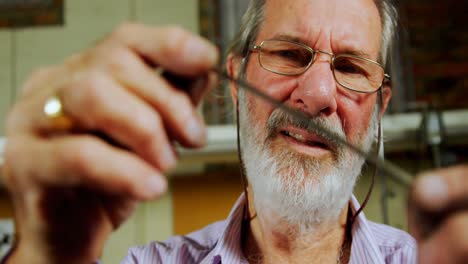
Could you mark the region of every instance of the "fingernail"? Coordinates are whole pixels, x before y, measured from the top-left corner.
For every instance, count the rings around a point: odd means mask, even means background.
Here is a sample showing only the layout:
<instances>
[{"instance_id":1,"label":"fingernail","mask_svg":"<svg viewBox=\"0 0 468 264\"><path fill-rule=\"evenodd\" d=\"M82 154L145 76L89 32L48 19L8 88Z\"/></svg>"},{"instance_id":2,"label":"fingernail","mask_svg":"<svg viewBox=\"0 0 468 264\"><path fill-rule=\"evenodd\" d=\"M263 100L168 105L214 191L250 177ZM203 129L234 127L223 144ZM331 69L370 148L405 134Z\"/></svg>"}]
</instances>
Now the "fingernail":
<instances>
[{"instance_id":1,"label":"fingernail","mask_svg":"<svg viewBox=\"0 0 468 264\"><path fill-rule=\"evenodd\" d=\"M152 197L153 196L162 194L166 190L167 186L167 184L165 180L159 175L153 175L148 178L145 186L148 192L148 195Z\"/></svg>"},{"instance_id":2,"label":"fingernail","mask_svg":"<svg viewBox=\"0 0 468 264\"><path fill-rule=\"evenodd\" d=\"M418 195L422 200L426 202L431 203L430 207L434 207L434 209L439 208L444 205L446 198L448 194L448 188L446 183L440 176L432 174L423 175L419 180L417 184L417 189Z\"/></svg>"},{"instance_id":3,"label":"fingernail","mask_svg":"<svg viewBox=\"0 0 468 264\"><path fill-rule=\"evenodd\" d=\"M189 120L187 124L187 128L189 139L198 146L201 146L205 144L206 140L206 133L205 126L200 122L198 118L194 117Z\"/></svg>"}]
</instances>

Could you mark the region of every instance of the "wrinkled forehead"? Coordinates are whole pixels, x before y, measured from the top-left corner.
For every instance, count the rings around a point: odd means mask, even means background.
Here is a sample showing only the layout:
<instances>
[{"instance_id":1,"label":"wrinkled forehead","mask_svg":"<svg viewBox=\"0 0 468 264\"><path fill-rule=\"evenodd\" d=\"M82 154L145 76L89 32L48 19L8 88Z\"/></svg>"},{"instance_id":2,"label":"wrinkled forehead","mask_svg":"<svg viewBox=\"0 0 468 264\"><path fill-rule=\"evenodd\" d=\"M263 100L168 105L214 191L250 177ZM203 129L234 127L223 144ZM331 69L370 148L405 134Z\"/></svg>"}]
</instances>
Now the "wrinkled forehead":
<instances>
[{"instance_id":1,"label":"wrinkled forehead","mask_svg":"<svg viewBox=\"0 0 468 264\"><path fill-rule=\"evenodd\" d=\"M379 12L373 0L266 0L265 13L264 21L262 25L258 36L258 40L272 38L278 35L290 35L317 49L326 49L335 53L343 53L349 50L361 51L369 56L373 59L377 59L381 43L381 25Z\"/></svg>"}]
</instances>

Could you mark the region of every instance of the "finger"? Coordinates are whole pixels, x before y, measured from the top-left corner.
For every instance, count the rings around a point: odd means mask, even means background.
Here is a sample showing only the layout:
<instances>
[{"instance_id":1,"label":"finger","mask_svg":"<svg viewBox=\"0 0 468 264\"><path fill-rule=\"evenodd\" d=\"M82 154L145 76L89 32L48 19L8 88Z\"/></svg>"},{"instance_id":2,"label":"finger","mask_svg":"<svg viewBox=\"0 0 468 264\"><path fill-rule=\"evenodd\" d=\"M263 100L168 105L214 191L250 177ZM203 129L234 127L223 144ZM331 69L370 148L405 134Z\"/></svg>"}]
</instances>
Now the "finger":
<instances>
[{"instance_id":1,"label":"finger","mask_svg":"<svg viewBox=\"0 0 468 264\"><path fill-rule=\"evenodd\" d=\"M138 199L150 199L160 196L167 187L167 183L159 171L155 170L148 164L131 153L109 145L94 136L79 136L57 137L46 140L38 138L22 136L10 138L7 144L8 162L11 169L7 185L20 186L16 189L25 189L37 186L62 187L83 186L115 195L126 195ZM28 153L33 159L18 158L14 153Z\"/></svg>"},{"instance_id":2,"label":"finger","mask_svg":"<svg viewBox=\"0 0 468 264\"><path fill-rule=\"evenodd\" d=\"M424 239L437 229L443 220L452 214L468 208L467 185L465 178L467 166L459 166L446 169L439 170L424 174L418 177L415 182L409 195L409 228L413 236L418 240Z\"/></svg>"},{"instance_id":3,"label":"finger","mask_svg":"<svg viewBox=\"0 0 468 264\"><path fill-rule=\"evenodd\" d=\"M171 27L156 28L134 23L128 23L120 26L112 33L112 38L123 43L143 57L168 70L177 74L193 76L201 74L216 65L219 56L217 48L205 39L186 31L179 27L169 26Z\"/></svg>"},{"instance_id":4,"label":"finger","mask_svg":"<svg viewBox=\"0 0 468 264\"><path fill-rule=\"evenodd\" d=\"M64 107L68 115L87 131L92 130L101 131L119 144L131 149L144 159L158 168L165 171L175 166L176 162L176 157L175 152L167 136L160 114L155 111L146 103L125 89L112 79L103 74L95 73L75 84L65 87L62 92L63 101Z\"/></svg>"},{"instance_id":5,"label":"finger","mask_svg":"<svg viewBox=\"0 0 468 264\"><path fill-rule=\"evenodd\" d=\"M415 205L420 208L432 212L437 212L445 210L449 206L455 203L460 204L468 204L468 166L466 165L437 170L424 174L418 177L415 182L411 194Z\"/></svg>"},{"instance_id":6,"label":"finger","mask_svg":"<svg viewBox=\"0 0 468 264\"><path fill-rule=\"evenodd\" d=\"M34 109L34 113L42 113L43 108L47 96L53 93L53 91L60 82L62 82L66 74L63 68L54 66L56 67L45 67L34 71L21 88L21 94L22 98L11 108L7 115L5 128L6 128L5 134L7 135L21 133L27 131L31 131L32 125L31 120L29 117L29 112L25 111L37 105L36 100L38 99L43 103L40 107Z\"/></svg>"},{"instance_id":7,"label":"finger","mask_svg":"<svg viewBox=\"0 0 468 264\"><path fill-rule=\"evenodd\" d=\"M35 92L35 90L43 84L47 84L48 87L53 88L52 83L54 82L53 78L61 74L61 70L60 67L44 67L34 71L28 79L22 86L20 90L22 96L30 95L31 93Z\"/></svg>"},{"instance_id":8,"label":"finger","mask_svg":"<svg viewBox=\"0 0 468 264\"><path fill-rule=\"evenodd\" d=\"M178 88L191 87L187 90L185 90L188 94L193 104L193 105L197 105L208 91L216 86L218 81L218 78L216 74L212 72L209 73L196 78L186 78L169 73L171 72L164 71L162 76L174 86Z\"/></svg>"},{"instance_id":9,"label":"finger","mask_svg":"<svg viewBox=\"0 0 468 264\"><path fill-rule=\"evenodd\" d=\"M438 231L433 234L430 238L419 245L418 260L419 263L463 263L467 263L468 259L468 212L464 212L453 215L447 220L444 223Z\"/></svg>"},{"instance_id":10,"label":"finger","mask_svg":"<svg viewBox=\"0 0 468 264\"><path fill-rule=\"evenodd\" d=\"M108 74L114 76L127 89L158 110L167 128L170 128L171 136L185 146L203 146L206 140L206 129L201 117L198 114L189 93L174 87L152 69L147 66L139 57L126 48L116 45L106 45L96 58L100 62L95 62L103 65ZM209 89L209 85L213 86L213 82L202 82L193 89L196 97L205 90Z\"/></svg>"}]
</instances>

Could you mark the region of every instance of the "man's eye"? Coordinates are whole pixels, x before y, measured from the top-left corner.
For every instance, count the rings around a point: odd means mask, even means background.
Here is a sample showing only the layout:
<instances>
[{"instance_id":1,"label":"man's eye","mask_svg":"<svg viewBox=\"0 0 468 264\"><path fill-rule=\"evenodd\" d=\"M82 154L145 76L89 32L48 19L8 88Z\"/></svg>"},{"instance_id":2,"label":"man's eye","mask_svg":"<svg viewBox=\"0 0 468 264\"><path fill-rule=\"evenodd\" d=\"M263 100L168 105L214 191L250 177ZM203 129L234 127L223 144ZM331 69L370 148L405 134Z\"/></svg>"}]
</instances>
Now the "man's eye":
<instances>
[{"instance_id":1,"label":"man's eye","mask_svg":"<svg viewBox=\"0 0 468 264\"><path fill-rule=\"evenodd\" d=\"M353 74L367 76L367 71L358 65L350 62L339 62L334 65L335 70L342 72L340 73L349 74Z\"/></svg>"},{"instance_id":2,"label":"man's eye","mask_svg":"<svg viewBox=\"0 0 468 264\"><path fill-rule=\"evenodd\" d=\"M289 63L293 63L297 65L298 66L306 66L309 64L311 56L310 52L305 51L297 49L286 49L284 50L279 50L271 51L270 54L275 56L279 59L288 61Z\"/></svg>"}]
</instances>

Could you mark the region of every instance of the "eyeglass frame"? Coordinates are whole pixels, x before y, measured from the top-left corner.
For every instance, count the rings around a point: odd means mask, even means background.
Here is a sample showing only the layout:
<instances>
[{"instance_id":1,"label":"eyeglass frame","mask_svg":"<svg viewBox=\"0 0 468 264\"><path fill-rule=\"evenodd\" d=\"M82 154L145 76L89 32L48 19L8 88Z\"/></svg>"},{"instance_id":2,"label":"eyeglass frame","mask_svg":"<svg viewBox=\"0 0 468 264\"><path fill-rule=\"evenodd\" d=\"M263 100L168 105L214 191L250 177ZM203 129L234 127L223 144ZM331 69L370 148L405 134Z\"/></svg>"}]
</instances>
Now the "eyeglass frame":
<instances>
[{"instance_id":1,"label":"eyeglass frame","mask_svg":"<svg viewBox=\"0 0 468 264\"><path fill-rule=\"evenodd\" d=\"M383 86L385 82L391 80L391 76L385 72L383 65L376 61L370 59L355 55L351 54L335 54L325 51L320 50L316 50L307 45L306 44L294 41L281 39L266 39L261 42L260 45L253 45L249 50L249 52L258 52L258 60L261 67L266 70L273 73L285 76L295 76L300 75L307 71L313 64L316 58L316 54L319 53L329 55L330 59L329 63L335 80L339 85L347 89L355 92L369 94L374 93L380 90ZM312 58L308 64L302 72L291 74L283 73L271 70L265 67L262 63L260 57L262 46L266 41L279 41L286 42L300 46L304 47L306 49L312 54ZM345 85L338 81L335 74L334 61L336 58L341 56L344 56L366 61L375 64L383 69L384 74L383 79L379 87L378 87L373 91L370 92L357 90L349 87Z\"/></svg>"}]
</instances>

